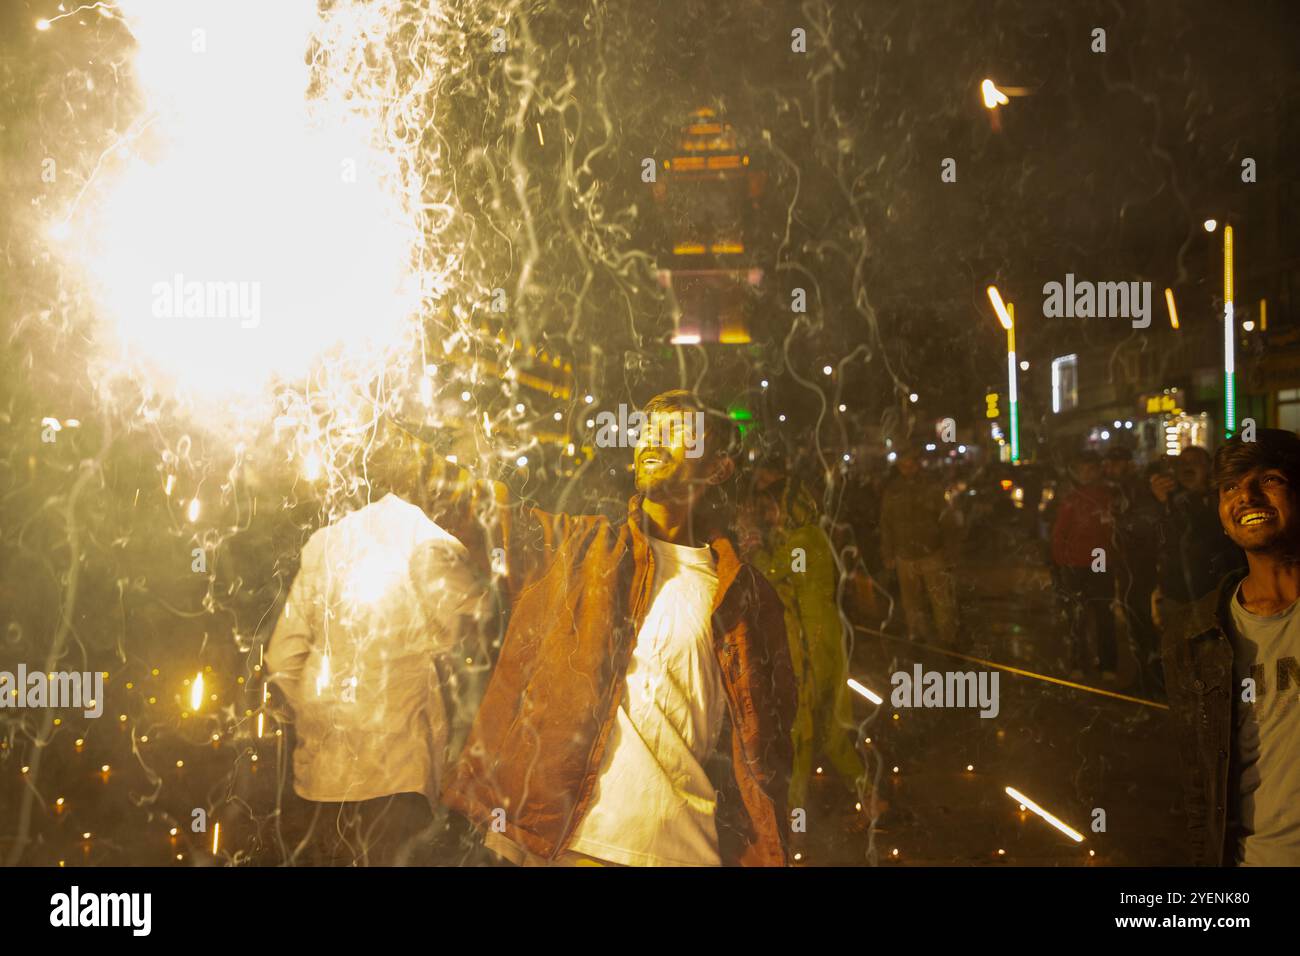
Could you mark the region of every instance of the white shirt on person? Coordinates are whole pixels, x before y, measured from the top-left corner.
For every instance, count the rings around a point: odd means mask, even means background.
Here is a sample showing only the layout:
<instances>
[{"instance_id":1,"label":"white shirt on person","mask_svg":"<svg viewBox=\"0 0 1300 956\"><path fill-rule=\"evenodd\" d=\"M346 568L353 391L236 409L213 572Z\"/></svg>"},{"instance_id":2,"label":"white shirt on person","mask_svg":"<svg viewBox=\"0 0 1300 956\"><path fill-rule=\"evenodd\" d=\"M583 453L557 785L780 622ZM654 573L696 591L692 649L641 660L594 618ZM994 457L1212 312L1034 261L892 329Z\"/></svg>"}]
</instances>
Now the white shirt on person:
<instances>
[{"instance_id":1,"label":"white shirt on person","mask_svg":"<svg viewBox=\"0 0 1300 956\"><path fill-rule=\"evenodd\" d=\"M1240 768L1240 820L1243 832L1235 849L1235 863L1248 866L1300 866L1300 762L1295 757L1300 748L1300 601L1276 615L1262 616L1247 610L1241 603L1239 586L1231 601L1236 696L1233 741ZM1242 701L1240 691L1248 677L1255 680L1254 701Z\"/></svg>"},{"instance_id":2,"label":"white shirt on person","mask_svg":"<svg viewBox=\"0 0 1300 956\"><path fill-rule=\"evenodd\" d=\"M686 547L650 538L654 574L650 604L629 663L622 700L608 742L591 806L565 848L600 859L626 865L663 866L720 866L715 818L716 793L702 765L716 746L727 706L713 645L712 608L718 583L711 549Z\"/></svg>"},{"instance_id":3,"label":"white shirt on person","mask_svg":"<svg viewBox=\"0 0 1300 956\"><path fill-rule=\"evenodd\" d=\"M314 533L303 548L300 568L270 642L264 663L293 708L297 739L293 755L294 789L304 799L325 802L359 801L404 792L422 793L436 806L448 741L447 708L435 661L455 644L458 623L484 591L467 564L465 547L426 516L419 508L391 494Z\"/></svg>"}]
</instances>

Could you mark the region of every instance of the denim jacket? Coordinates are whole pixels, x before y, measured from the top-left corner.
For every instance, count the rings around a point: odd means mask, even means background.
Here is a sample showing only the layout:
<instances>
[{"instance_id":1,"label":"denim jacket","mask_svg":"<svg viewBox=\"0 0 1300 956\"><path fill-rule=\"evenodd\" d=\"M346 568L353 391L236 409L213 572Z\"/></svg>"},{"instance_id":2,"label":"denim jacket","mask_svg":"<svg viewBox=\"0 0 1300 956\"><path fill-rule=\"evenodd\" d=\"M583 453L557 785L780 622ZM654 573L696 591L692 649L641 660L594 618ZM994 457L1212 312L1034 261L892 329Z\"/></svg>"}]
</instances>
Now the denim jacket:
<instances>
[{"instance_id":1,"label":"denim jacket","mask_svg":"<svg viewBox=\"0 0 1300 956\"><path fill-rule=\"evenodd\" d=\"M1191 847L1196 865L1219 866L1234 864L1229 850L1230 822L1235 816L1240 774L1233 756L1232 727L1236 687L1234 683L1230 602L1247 571L1241 568L1226 575L1217 588L1194 605L1184 627L1164 637L1162 651L1168 696L1182 761L1184 798Z\"/></svg>"}]
</instances>

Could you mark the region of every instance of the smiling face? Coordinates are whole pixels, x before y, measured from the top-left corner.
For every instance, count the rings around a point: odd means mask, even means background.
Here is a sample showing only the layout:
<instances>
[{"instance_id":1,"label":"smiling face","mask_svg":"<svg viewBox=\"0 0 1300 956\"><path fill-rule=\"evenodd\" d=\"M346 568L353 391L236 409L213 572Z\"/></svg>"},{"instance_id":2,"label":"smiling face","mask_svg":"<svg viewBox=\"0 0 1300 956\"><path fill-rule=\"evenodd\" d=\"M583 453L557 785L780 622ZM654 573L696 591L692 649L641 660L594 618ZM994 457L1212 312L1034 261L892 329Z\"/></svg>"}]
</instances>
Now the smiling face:
<instances>
[{"instance_id":1,"label":"smiling face","mask_svg":"<svg viewBox=\"0 0 1300 956\"><path fill-rule=\"evenodd\" d=\"M713 456L700 453L700 444L705 436L698 434L697 418L689 412L669 410L652 412L640 433L635 451L635 484L638 491L651 501L686 502L691 499L692 491L700 492L709 484L716 462Z\"/></svg>"},{"instance_id":2,"label":"smiling face","mask_svg":"<svg viewBox=\"0 0 1300 956\"><path fill-rule=\"evenodd\" d=\"M1280 468L1252 468L1242 475L1224 480L1219 487L1219 514L1222 525L1229 538L1246 552L1295 551L1297 546L1300 515L1296 499L1297 491Z\"/></svg>"}]
</instances>

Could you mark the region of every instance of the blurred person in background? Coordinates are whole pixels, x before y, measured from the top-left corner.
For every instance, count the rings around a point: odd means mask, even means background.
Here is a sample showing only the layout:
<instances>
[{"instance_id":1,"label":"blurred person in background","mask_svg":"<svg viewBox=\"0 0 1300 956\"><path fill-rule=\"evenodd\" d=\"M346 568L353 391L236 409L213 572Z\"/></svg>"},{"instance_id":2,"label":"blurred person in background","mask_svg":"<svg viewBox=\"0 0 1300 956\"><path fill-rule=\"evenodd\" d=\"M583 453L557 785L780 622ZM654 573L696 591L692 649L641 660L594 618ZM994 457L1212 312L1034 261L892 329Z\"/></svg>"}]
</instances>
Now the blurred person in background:
<instances>
[{"instance_id":1,"label":"blurred person in background","mask_svg":"<svg viewBox=\"0 0 1300 956\"><path fill-rule=\"evenodd\" d=\"M1188 446L1178 456L1166 459L1164 467L1150 478L1150 489L1156 505L1155 537L1158 589L1153 601L1153 614L1163 634L1180 632L1193 605L1216 587L1227 573L1245 566L1245 555L1225 532L1218 514L1218 494L1212 482L1213 462L1209 452L1197 446Z\"/></svg>"},{"instance_id":2,"label":"blurred person in background","mask_svg":"<svg viewBox=\"0 0 1300 956\"><path fill-rule=\"evenodd\" d=\"M1118 605L1124 616L1133 650L1143 680L1158 684L1161 678L1159 639L1152 617L1152 596L1157 586L1156 504L1149 486L1134 471L1132 450L1117 446L1107 451L1103 464L1104 477L1112 495L1112 511L1115 523L1115 577Z\"/></svg>"},{"instance_id":3,"label":"blurred person in background","mask_svg":"<svg viewBox=\"0 0 1300 956\"><path fill-rule=\"evenodd\" d=\"M785 608L787 634L798 688L798 706L792 736L794 759L788 806L806 808L809 784L816 763L823 759L855 801L864 766L854 746L855 730L847 681L849 676L844 627L837 601L837 568L830 542L817 520L817 509L811 494L786 472L781 461L771 461L757 469L754 488L741 509L738 535L744 558L760 570L776 590Z\"/></svg>"},{"instance_id":4,"label":"blurred person in background","mask_svg":"<svg viewBox=\"0 0 1300 956\"><path fill-rule=\"evenodd\" d=\"M958 536L946 521L949 513L942 484L924 473L917 450L908 448L897 459L897 474L885 485L880 508L881 554L885 570L897 571L907 629L911 640L923 640L932 636L944 647L956 647L958 627L956 589L952 557Z\"/></svg>"},{"instance_id":5,"label":"blurred person in background","mask_svg":"<svg viewBox=\"0 0 1300 956\"><path fill-rule=\"evenodd\" d=\"M842 551L852 544L867 573L877 573L881 570L880 559L880 518L881 486L878 477L857 462L845 470L843 490L837 520L835 543Z\"/></svg>"},{"instance_id":6,"label":"blurred person in background","mask_svg":"<svg viewBox=\"0 0 1300 956\"><path fill-rule=\"evenodd\" d=\"M1067 664L1073 679L1081 678L1094 661L1104 681L1117 681L1117 649L1112 604L1115 594L1113 566L1115 555L1111 489L1104 483L1101 461L1095 452L1084 450L1076 454L1071 465L1077 487L1066 494L1059 507L1052 533L1052 559L1070 614L1070 621ZM1092 662L1087 659L1090 633L1095 639L1096 655Z\"/></svg>"}]
</instances>

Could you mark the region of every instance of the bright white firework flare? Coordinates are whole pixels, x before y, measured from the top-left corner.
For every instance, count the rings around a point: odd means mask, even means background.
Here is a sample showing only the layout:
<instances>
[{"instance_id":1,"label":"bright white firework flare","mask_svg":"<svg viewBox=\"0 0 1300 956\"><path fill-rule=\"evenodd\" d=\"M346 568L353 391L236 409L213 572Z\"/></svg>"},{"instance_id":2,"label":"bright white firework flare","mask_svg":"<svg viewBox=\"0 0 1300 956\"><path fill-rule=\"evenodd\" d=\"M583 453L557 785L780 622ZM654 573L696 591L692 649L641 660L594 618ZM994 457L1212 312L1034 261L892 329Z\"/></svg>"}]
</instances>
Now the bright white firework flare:
<instances>
[{"instance_id":1,"label":"bright white firework flare","mask_svg":"<svg viewBox=\"0 0 1300 956\"><path fill-rule=\"evenodd\" d=\"M91 4L38 23L37 31L56 33L71 14L91 9L121 24L134 42L120 74L138 112L104 143L80 189L41 223L52 251L94 302L97 321L91 377L104 392L118 378L145 383L147 393L179 399L178 414L195 414L205 430L237 449L278 414L294 426L282 439L324 501L353 487L351 470L380 413L398 400L405 370L426 348L419 317L450 291L464 251L449 236L459 215L438 155L422 146L436 109L432 93L447 58L439 39L445 17L436 3L414 12L401 0L340 0L323 9L315 0L121 0L114 4ZM393 52L419 46L422 69L410 72ZM382 397L371 394L366 383L386 382ZM196 498L187 517L198 521Z\"/></svg>"},{"instance_id":2,"label":"bright white firework flare","mask_svg":"<svg viewBox=\"0 0 1300 956\"><path fill-rule=\"evenodd\" d=\"M1005 792L1026 808L1038 815L1051 825L1078 843L1084 842L1084 836L1072 828L1014 788L1009 786L1005 788Z\"/></svg>"},{"instance_id":3,"label":"bright white firework flare","mask_svg":"<svg viewBox=\"0 0 1300 956\"><path fill-rule=\"evenodd\" d=\"M205 686L202 671L196 674L191 686L191 691L190 698L191 710L196 711L200 710L203 703Z\"/></svg>"},{"instance_id":4,"label":"bright white firework flare","mask_svg":"<svg viewBox=\"0 0 1300 956\"><path fill-rule=\"evenodd\" d=\"M330 685L332 680L330 658L328 651L322 655L321 660L320 668L315 681L315 690L318 697L323 693L324 689Z\"/></svg>"},{"instance_id":5,"label":"bright white firework flare","mask_svg":"<svg viewBox=\"0 0 1300 956\"><path fill-rule=\"evenodd\" d=\"M321 18L314 0L281 0L273 4L231 0L120 0L117 7L136 42L133 75L147 110L105 153L95 178L63 219L73 227L59 251L84 269L119 345L173 381L177 389L206 397L253 394L274 378L301 376L325 349L342 344L351 355L395 345L418 306L419 278L411 274L412 248L421 241L398 162L384 139L379 100L360 91L345 101L345 78L329 72L314 84L309 52L341 61L383 38L392 21L363 5L342 4Z\"/></svg>"}]
</instances>

